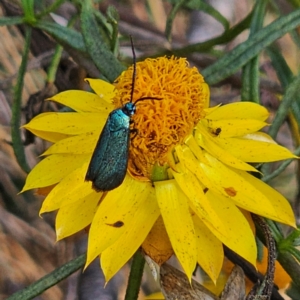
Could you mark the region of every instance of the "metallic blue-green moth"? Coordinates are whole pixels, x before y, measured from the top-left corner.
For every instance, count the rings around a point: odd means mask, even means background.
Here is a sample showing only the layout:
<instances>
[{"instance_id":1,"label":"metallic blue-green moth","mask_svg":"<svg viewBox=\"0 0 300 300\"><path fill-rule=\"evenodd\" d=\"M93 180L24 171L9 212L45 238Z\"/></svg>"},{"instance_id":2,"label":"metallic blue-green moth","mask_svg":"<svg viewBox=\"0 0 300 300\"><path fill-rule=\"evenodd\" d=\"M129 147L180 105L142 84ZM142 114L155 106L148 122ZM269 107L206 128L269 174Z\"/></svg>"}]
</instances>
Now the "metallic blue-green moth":
<instances>
[{"instance_id":1,"label":"metallic blue-green moth","mask_svg":"<svg viewBox=\"0 0 300 300\"><path fill-rule=\"evenodd\" d=\"M127 170L131 128L130 130L131 117L135 114L137 103L144 100L161 100L161 98L149 97L143 97L137 100L133 104L133 96L136 72L136 59L132 42L133 60L133 72L131 94L131 100L120 108L115 109L110 113L97 143L90 162L85 179L87 181L92 181L92 187L97 191L109 191L121 185L125 177Z\"/></svg>"},{"instance_id":2,"label":"metallic blue-green moth","mask_svg":"<svg viewBox=\"0 0 300 300\"><path fill-rule=\"evenodd\" d=\"M85 179L87 181L92 181L93 188L97 191L109 191L119 186L123 181L126 174L128 162L128 156L130 141L130 124L131 116L135 113L136 107L134 103L128 102L121 108L113 110L109 115L106 123L101 133L90 162Z\"/></svg>"}]
</instances>

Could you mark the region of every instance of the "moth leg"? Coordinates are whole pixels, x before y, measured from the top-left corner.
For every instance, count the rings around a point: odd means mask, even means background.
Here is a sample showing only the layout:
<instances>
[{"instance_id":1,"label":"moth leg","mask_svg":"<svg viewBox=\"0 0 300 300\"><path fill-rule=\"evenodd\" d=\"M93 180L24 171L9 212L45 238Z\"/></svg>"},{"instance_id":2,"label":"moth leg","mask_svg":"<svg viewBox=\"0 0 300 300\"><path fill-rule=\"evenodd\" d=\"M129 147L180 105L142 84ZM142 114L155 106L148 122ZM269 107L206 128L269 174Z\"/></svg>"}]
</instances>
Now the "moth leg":
<instances>
[{"instance_id":1,"label":"moth leg","mask_svg":"<svg viewBox=\"0 0 300 300\"><path fill-rule=\"evenodd\" d=\"M130 130L130 133L134 135L131 137L131 141L133 141L133 140L138 134L138 129L134 128Z\"/></svg>"}]
</instances>

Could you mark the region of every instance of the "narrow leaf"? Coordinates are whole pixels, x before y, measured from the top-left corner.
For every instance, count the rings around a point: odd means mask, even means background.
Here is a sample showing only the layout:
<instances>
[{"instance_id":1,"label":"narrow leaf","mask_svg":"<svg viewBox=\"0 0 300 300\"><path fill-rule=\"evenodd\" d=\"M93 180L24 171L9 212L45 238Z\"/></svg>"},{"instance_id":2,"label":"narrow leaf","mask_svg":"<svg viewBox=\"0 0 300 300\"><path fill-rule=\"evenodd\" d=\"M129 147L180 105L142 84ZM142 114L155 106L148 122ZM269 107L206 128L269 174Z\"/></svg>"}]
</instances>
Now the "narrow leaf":
<instances>
[{"instance_id":1,"label":"narrow leaf","mask_svg":"<svg viewBox=\"0 0 300 300\"><path fill-rule=\"evenodd\" d=\"M300 22L300 9L298 9L286 16L281 17L255 34L249 39L245 42L236 47L233 51L229 52L216 62L208 67L201 72L208 84L214 84L224 79L233 74L259 53L263 49L282 36L286 33L290 31L299 26Z\"/></svg>"},{"instance_id":2,"label":"narrow leaf","mask_svg":"<svg viewBox=\"0 0 300 300\"><path fill-rule=\"evenodd\" d=\"M299 92L300 77L300 73L291 83L287 88L283 98L281 104L278 109L272 124L270 127L269 132L268 132L271 137L275 139L279 129L286 117L290 110L291 105L295 100L296 99Z\"/></svg>"},{"instance_id":3,"label":"narrow leaf","mask_svg":"<svg viewBox=\"0 0 300 300\"><path fill-rule=\"evenodd\" d=\"M88 52L97 67L104 76L111 82L115 80L120 74L124 69L124 68L113 54L105 43L105 40L100 33L98 27L93 10L94 9L89 1L82 1L81 22L81 27L85 44Z\"/></svg>"},{"instance_id":4,"label":"narrow leaf","mask_svg":"<svg viewBox=\"0 0 300 300\"><path fill-rule=\"evenodd\" d=\"M22 96L22 92L24 84L24 81L30 48L30 45L32 29L30 27L26 27L25 38L25 46L23 51L21 64L19 69L17 81L14 93L14 99L12 109L11 130L12 140L14 152L18 162L21 168L27 173L31 170L27 163L20 131L21 115Z\"/></svg>"},{"instance_id":5,"label":"narrow leaf","mask_svg":"<svg viewBox=\"0 0 300 300\"><path fill-rule=\"evenodd\" d=\"M23 22L23 17L18 17L12 16L14 17L1 17L0 20L0 26L4 26L15 25L22 24Z\"/></svg>"},{"instance_id":6,"label":"narrow leaf","mask_svg":"<svg viewBox=\"0 0 300 300\"><path fill-rule=\"evenodd\" d=\"M259 55L250 60L243 68L242 80L241 101L252 101L258 103L260 102L259 83ZM250 33L249 37L251 37L262 28L266 9L267 1L264 0L260 1L256 1L256 6L255 4L254 12L250 28Z\"/></svg>"},{"instance_id":7,"label":"narrow leaf","mask_svg":"<svg viewBox=\"0 0 300 300\"><path fill-rule=\"evenodd\" d=\"M184 7L194 10L200 10L208 14L222 24L225 30L227 30L229 27L229 23L227 19L218 11L212 6L204 1L195 0L191 0L189 1L184 1L185 3ZM181 1L176 0L172 0L171 3L175 5Z\"/></svg>"},{"instance_id":8,"label":"narrow leaf","mask_svg":"<svg viewBox=\"0 0 300 300\"><path fill-rule=\"evenodd\" d=\"M171 35L173 22L175 18L177 13L184 4L187 1L183 0L179 0L173 7L171 11L168 16L166 24L165 33L166 36L169 41L171 41Z\"/></svg>"},{"instance_id":9,"label":"narrow leaf","mask_svg":"<svg viewBox=\"0 0 300 300\"><path fill-rule=\"evenodd\" d=\"M48 33L49 34L62 45L67 45L77 50L82 52L86 52L85 44L81 34L78 32L70 28L62 26L58 24L52 22L40 20L34 26Z\"/></svg>"}]
</instances>

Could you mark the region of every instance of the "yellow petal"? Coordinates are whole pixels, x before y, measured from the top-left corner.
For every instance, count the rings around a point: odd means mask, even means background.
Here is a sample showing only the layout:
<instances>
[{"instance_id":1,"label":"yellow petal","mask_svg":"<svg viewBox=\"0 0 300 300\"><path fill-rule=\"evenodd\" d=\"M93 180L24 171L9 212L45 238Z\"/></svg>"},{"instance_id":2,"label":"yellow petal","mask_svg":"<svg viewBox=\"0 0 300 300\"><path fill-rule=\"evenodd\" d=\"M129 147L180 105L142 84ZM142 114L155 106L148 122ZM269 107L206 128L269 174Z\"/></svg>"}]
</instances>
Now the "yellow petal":
<instances>
[{"instance_id":1,"label":"yellow petal","mask_svg":"<svg viewBox=\"0 0 300 300\"><path fill-rule=\"evenodd\" d=\"M193 210L201 220L204 219L208 222L210 222L212 226L218 227L222 226L222 222L215 213L210 203L206 197L204 193L203 188L198 180L189 170L185 170L185 172L177 173L179 172L171 171L178 185L188 198L190 205Z\"/></svg>"},{"instance_id":2,"label":"yellow petal","mask_svg":"<svg viewBox=\"0 0 300 300\"><path fill-rule=\"evenodd\" d=\"M220 235L219 231L215 231L213 227L209 227L209 224L206 224L213 234L229 248L244 258L248 261L255 266L256 262L257 252L255 238L250 226L250 225L245 217L241 212L235 205L233 201L219 194L213 193L210 189L206 194L206 195L211 202L215 211L223 221L223 231L227 233L224 239L224 235Z\"/></svg>"},{"instance_id":3,"label":"yellow petal","mask_svg":"<svg viewBox=\"0 0 300 300\"><path fill-rule=\"evenodd\" d=\"M97 95L102 99L108 103L112 104L112 100L116 94L116 91L115 86L103 80L87 78L86 80Z\"/></svg>"},{"instance_id":4,"label":"yellow petal","mask_svg":"<svg viewBox=\"0 0 300 300\"><path fill-rule=\"evenodd\" d=\"M264 121L268 118L269 114L269 113L266 108L258 104L251 102L236 102L234 103L228 104L221 106L220 106L216 109L212 110L207 116L208 119L213 120L236 119L254 119L262 121Z\"/></svg>"},{"instance_id":5,"label":"yellow petal","mask_svg":"<svg viewBox=\"0 0 300 300\"><path fill-rule=\"evenodd\" d=\"M90 155L79 155L57 154L45 158L35 166L27 176L25 185L22 190L22 192L27 190L36 188L49 186L57 183L60 181L70 173L81 166L90 159Z\"/></svg>"},{"instance_id":6,"label":"yellow petal","mask_svg":"<svg viewBox=\"0 0 300 300\"><path fill-rule=\"evenodd\" d=\"M42 155L46 155L62 153L85 154L91 154L96 145L97 141L99 137L99 133L98 131L94 131L92 132L88 132L78 135L63 139L54 144L45 151Z\"/></svg>"},{"instance_id":7,"label":"yellow petal","mask_svg":"<svg viewBox=\"0 0 300 300\"><path fill-rule=\"evenodd\" d=\"M289 150L275 143L264 142L255 140L245 139L242 137L240 138L231 138L219 139L218 143L223 149L239 159L246 162L251 162L255 163L262 162L270 162L275 161L292 158L297 158Z\"/></svg>"},{"instance_id":8,"label":"yellow petal","mask_svg":"<svg viewBox=\"0 0 300 300\"><path fill-rule=\"evenodd\" d=\"M60 208L57 214L55 227L56 227L57 240L60 240L77 232L83 229L89 225L92 221L99 204L99 194L95 193L91 193L91 194L85 197L80 198L80 200L68 205L66 205Z\"/></svg>"},{"instance_id":9,"label":"yellow petal","mask_svg":"<svg viewBox=\"0 0 300 300\"><path fill-rule=\"evenodd\" d=\"M235 119L215 120L205 119L201 120L201 123L213 134L215 139L221 138L241 136L258 131L264 127L268 124L262 121L252 119ZM217 134L214 134L218 128L221 131Z\"/></svg>"},{"instance_id":10,"label":"yellow petal","mask_svg":"<svg viewBox=\"0 0 300 300\"><path fill-rule=\"evenodd\" d=\"M60 133L52 132L42 131L34 129L27 129L35 135L47 141L54 143L66 138L70 137L70 135ZM23 127L25 127L24 125Z\"/></svg>"},{"instance_id":11,"label":"yellow petal","mask_svg":"<svg viewBox=\"0 0 300 300\"><path fill-rule=\"evenodd\" d=\"M201 169L201 163L208 164L209 164L204 155L204 151L201 150L203 158L205 159L201 160L198 157L198 161L194 155L189 148L185 146L177 145L175 148L179 161L182 163L182 167L185 167L193 173L201 183L202 184L207 188L213 188L213 186L210 180Z\"/></svg>"},{"instance_id":12,"label":"yellow petal","mask_svg":"<svg viewBox=\"0 0 300 300\"><path fill-rule=\"evenodd\" d=\"M106 112L96 113L48 113L42 114L37 118L33 119L27 124L23 127L31 131L35 130L60 133L68 135L75 135L95 131L100 131L103 127L106 122L108 115Z\"/></svg>"},{"instance_id":13,"label":"yellow petal","mask_svg":"<svg viewBox=\"0 0 300 300\"><path fill-rule=\"evenodd\" d=\"M145 300L164 300L165 298L163 294L161 293L163 292L157 292L155 293L154 293L145 297Z\"/></svg>"},{"instance_id":14,"label":"yellow petal","mask_svg":"<svg viewBox=\"0 0 300 300\"><path fill-rule=\"evenodd\" d=\"M198 160L204 163L209 164L205 157L203 153L203 149L199 147L199 146L194 136L190 135L185 141L185 143L188 147L191 150ZM182 152L182 149L178 149L178 150ZM177 151L177 148L174 149Z\"/></svg>"},{"instance_id":15,"label":"yellow petal","mask_svg":"<svg viewBox=\"0 0 300 300\"><path fill-rule=\"evenodd\" d=\"M148 194L148 198L144 197L144 201L139 204L130 223L130 224L125 225L125 229L123 233L117 240L114 244L103 251L100 258L101 262L101 266L106 279L106 282L110 280L116 273L134 254L141 245L146 238L150 230L157 219L159 215L159 210L153 188L152 193Z\"/></svg>"},{"instance_id":16,"label":"yellow petal","mask_svg":"<svg viewBox=\"0 0 300 300\"><path fill-rule=\"evenodd\" d=\"M190 281L196 264L197 258L195 232L188 204L188 199L176 184L176 180L170 180L166 181L162 181L154 182L158 203L164 223L174 251L184 270Z\"/></svg>"},{"instance_id":17,"label":"yellow petal","mask_svg":"<svg viewBox=\"0 0 300 300\"><path fill-rule=\"evenodd\" d=\"M272 215L276 215L274 208L269 199L262 193L237 173L232 171L232 169L223 164L205 152L204 152L207 159L211 165L204 164L196 160L196 159L188 148L176 147L176 152L179 158L185 165L207 188L231 198L238 206L255 213L260 214L260 206L263 202L266 210L272 211ZM182 148L182 152L178 151Z\"/></svg>"},{"instance_id":18,"label":"yellow petal","mask_svg":"<svg viewBox=\"0 0 300 300\"><path fill-rule=\"evenodd\" d=\"M198 177L200 181L207 183L204 185L218 193L223 193L228 197L227 193L222 190L223 179L228 183L232 184L237 181L234 180L231 182L229 174L225 173L220 175L217 168L215 171L212 167L211 169L217 173L211 174L209 173L207 174L201 169L203 164L199 164L188 148L184 148L183 155L176 148L176 152L180 160L184 162L189 170ZM211 205L214 211L214 215L217 215L216 220L218 221L212 224L204 218L201 219L214 235L220 240L226 244L233 244L230 246L237 244L234 236L232 236L232 231L231 227L227 227L226 223L230 223L231 220L227 220L227 218L234 218L234 211L232 215L228 213L224 218L222 209L224 209L224 213L226 214L226 208L222 205L219 206L214 204L210 198L208 201ZM232 208L238 215L236 220L241 220L240 211L236 208ZM247 197L243 197L243 195L239 195L240 198L247 203L252 201L251 197L248 201ZM233 206L232 202L228 199L230 207ZM269 202L270 209L273 209L273 207ZM190 157L188 159L187 157L188 152ZM255 189L251 185L250 186L254 191ZM219 223L221 222L217 220L221 220L222 224ZM244 222L245 224L245 219L242 219ZM224 224L224 220L227 222ZM221 209L221 212L218 211Z\"/></svg>"},{"instance_id":19,"label":"yellow petal","mask_svg":"<svg viewBox=\"0 0 300 300\"><path fill-rule=\"evenodd\" d=\"M141 210L150 208L155 212L154 208L158 209L157 204L153 203L152 199L153 189L149 182L140 182L127 175L121 186L107 193L100 205L93 220L89 234L87 258L86 266L107 248L117 241L121 236L123 234L129 230L133 230L132 225L136 222L142 222L137 218L139 218ZM148 204L148 199L150 199Z\"/></svg>"},{"instance_id":20,"label":"yellow petal","mask_svg":"<svg viewBox=\"0 0 300 300\"><path fill-rule=\"evenodd\" d=\"M197 127L202 129L200 130L196 130L195 135L195 139L199 146L206 150L208 152L213 156L227 165L232 167L235 168L247 171L258 172L254 167L246 163L232 155L217 144L218 141L208 134L204 128L200 126Z\"/></svg>"},{"instance_id":21,"label":"yellow petal","mask_svg":"<svg viewBox=\"0 0 300 300\"><path fill-rule=\"evenodd\" d=\"M221 270L223 264L224 254L223 250L223 246L219 239L218 239L196 215L194 215L193 220L195 228L196 239L197 249L197 261L199 264L212 280L214 282L216 282Z\"/></svg>"},{"instance_id":22,"label":"yellow petal","mask_svg":"<svg viewBox=\"0 0 300 300\"><path fill-rule=\"evenodd\" d=\"M78 112L89 112L93 113L98 112L106 112L107 114L114 109L113 105L106 102L97 95L93 93L88 92L79 90L67 90L69 91L64 91L53 96L46 100L51 100L60 103L73 109Z\"/></svg>"},{"instance_id":23,"label":"yellow petal","mask_svg":"<svg viewBox=\"0 0 300 300\"><path fill-rule=\"evenodd\" d=\"M262 198L259 207L259 212L255 212L260 215L279 222L295 227L295 218L294 213L289 202L278 192L274 189L262 181L247 173L242 171L234 170L238 175L245 179L248 183L252 185L258 190L262 192L269 200L274 208L274 210L269 210L268 205L266 205ZM250 208L247 210L252 211Z\"/></svg>"},{"instance_id":24,"label":"yellow petal","mask_svg":"<svg viewBox=\"0 0 300 300\"><path fill-rule=\"evenodd\" d=\"M94 196L100 200L102 193L98 193L93 190L91 186L91 182L85 182L85 175L87 171L87 163L84 164L68 174L61 180L61 182L54 187L43 202L40 214L58 209L64 206L72 205L79 200Z\"/></svg>"},{"instance_id":25,"label":"yellow petal","mask_svg":"<svg viewBox=\"0 0 300 300\"><path fill-rule=\"evenodd\" d=\"M206 176L211 181L210 188L211 189L218 192L226 197L230 197L237 205L245 209L253 212L260 215L261 205L264 205L264 210L269 210L271 215L276 215L275 209L270 200L264 193L251 184L236 172L229 168L207 153L206 152L206 157L209 161L211 165L210 166L202 164L201 165L202 172L204 172Z\"/></svg>"},{"instance_id":26,"label":"yellow petal","mask_svg":"<svg viewBox=\"0 0 300 300\"><path fill-rule=\"evenodd\" d=\"M247 134L242 137L241 138L249 140L259 141L268 143L272 143L277 145L277 143L267 134L263 132L255 132L257 133L253 133Z\"/></svg>"}]
</instances>

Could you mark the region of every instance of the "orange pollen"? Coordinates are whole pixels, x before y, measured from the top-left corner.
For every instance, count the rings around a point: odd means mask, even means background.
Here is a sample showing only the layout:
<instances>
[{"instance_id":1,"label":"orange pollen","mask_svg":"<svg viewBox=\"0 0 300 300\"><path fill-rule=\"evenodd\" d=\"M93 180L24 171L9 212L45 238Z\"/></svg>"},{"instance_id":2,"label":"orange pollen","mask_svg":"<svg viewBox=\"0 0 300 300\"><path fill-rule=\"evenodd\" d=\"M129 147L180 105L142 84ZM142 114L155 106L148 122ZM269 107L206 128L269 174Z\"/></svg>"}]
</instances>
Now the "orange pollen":
<instances>
[{"instance_id":1,"label":"orange pollen","mask_svg":"<svg viewBox=\"0 0 300 300\"><path fill-rule=\"evenodd\" d=\"M134 128L137 133L132 133L130 146L128 170L135 177L139 179L146 180L150 179L152 169L155 164L162 165L168 164L168 156L173 150L175 145L182 143L185 138L190 134L199 120L205 116L203 109L208 107L209 92L208 87L202 76L195 67L190 68L186 59L173 57L169 58L163 57L155 59L147 59L136 64L136 71L135 86L133 96L133 102L145 97L153 97L161 100L146 99L138 102L136 106L136 112L132 118L132 129ZM117 109L130 101L132 82L133 67L132 66L122 73L115 83L117 93L114 99L114 103Z\"/></svg>"}]
</instances>

